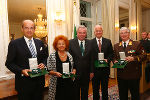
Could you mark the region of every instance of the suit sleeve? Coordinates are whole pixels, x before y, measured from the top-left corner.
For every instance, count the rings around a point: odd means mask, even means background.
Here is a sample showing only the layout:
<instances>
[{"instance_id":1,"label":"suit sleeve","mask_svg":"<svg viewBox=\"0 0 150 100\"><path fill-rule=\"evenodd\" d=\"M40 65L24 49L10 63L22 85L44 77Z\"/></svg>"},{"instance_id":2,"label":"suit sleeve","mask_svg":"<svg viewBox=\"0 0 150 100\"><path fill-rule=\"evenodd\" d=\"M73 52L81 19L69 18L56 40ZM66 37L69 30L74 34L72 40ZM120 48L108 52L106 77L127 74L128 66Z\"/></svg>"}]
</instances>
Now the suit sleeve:
<instances>
[{"instance_id":1,"label":"suit sleeve","mask_svg":"<svg viewBox=\"0 0 150 100\"><path fill-rule=\"evenodd\" d=\"M135 56L133 56L135 61L141 62L142 61L146 60L146 52L145 54L144 49L141 43L139 43L139 46L138 44L137 49L135 53Z\"/></svg>"},{"instance_id":2,"label":"suit sleeve","mask_svg":"<svg viewBox=\"0 0 150 100\"><path fill-rule=\"evenodd\" d=\"M17 65L15 63L15 59L17 55L17 52L16 47L14 42L10 42L8 47L8 51L7 58L5 64L10 71L16 74L21 74L21 72L23 69Z\"/></svg>"},{"instance_id":3,"label":"suit sleeve","mask_svg":"<svg viewBox=\"0 0 150 100\"><path fill-rule=\"evenodd\" d=\"M108 55L109 53L108 58L109 59L107 59L109 63L112 61L114 55L113 50L112 44L110 40L109 41L109 42Z\"/></svg>"},{"instance_id":4,"label":"suit sleeve","mask_svg":"<svg viewBox=\"0 0 150 100\"><path fill-rule=\"evenodd\" d=\"M42 49L42 54L40 58L42 63L46 66L47 64L48 52L48 46L46 47L42 42L43 51Z\"/></svg>"},{"instance_id":5,"label":"suit sleeve","mask_svg":"<svg viewBox=\"0 0 150 100\"><path fill-rule=\"evenodd\" d=\"M72 43L70 39L69 44L69 52L73 58L74 61L74 58L75 57L72 51ZM73 67L75 70L76 68L76 63L74 62Z\"/></svg>"}]
</instances>

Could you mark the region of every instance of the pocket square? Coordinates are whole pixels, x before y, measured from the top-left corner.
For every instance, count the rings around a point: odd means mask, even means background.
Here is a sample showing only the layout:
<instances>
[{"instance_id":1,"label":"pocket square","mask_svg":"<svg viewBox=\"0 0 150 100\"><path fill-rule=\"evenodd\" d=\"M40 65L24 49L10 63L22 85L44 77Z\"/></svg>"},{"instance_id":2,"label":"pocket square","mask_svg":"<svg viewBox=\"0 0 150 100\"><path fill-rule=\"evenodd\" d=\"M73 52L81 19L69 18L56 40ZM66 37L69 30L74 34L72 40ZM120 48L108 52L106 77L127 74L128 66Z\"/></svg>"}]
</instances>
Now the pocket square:
<instances>
[{"instance_id":1,"label":"pocket square","mask_svg":"<svg viewBox=\"0 0 150 100\"><path fill-rule=\"evenodd\" d=\"M43 49L41 46L40 51Z\"/></svg>"}]
</instances>

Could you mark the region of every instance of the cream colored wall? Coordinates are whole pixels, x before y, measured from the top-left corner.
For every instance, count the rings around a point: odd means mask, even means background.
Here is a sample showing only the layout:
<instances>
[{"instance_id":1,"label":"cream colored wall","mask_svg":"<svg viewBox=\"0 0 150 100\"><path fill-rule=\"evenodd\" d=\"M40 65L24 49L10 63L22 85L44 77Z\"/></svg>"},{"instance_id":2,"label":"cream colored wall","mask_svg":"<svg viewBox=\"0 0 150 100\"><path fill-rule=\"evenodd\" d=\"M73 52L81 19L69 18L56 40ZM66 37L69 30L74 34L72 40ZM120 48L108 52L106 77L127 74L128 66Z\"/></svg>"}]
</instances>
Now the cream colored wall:
<instances>
[{"instance_id":1,"label":"cream colored wall","mask_svg":"<svg viewBox=\"0 0 150 100\"><path fill-rule=\"evenodd\" d=\"M15 38L13 39L16 39L22 37L23 35L21 31L21 23L9 23L9 34L15 34Z\"/></svg>"},{"instance_id":2,"label":"cream colored wall","mask_svg":"<svg viewBox=\"0 0 150 100\"><path fill-rule=\"evenodd\" d=\"M148 10L146 10L142 12L142 25L143 23L142 31L150 32L150 9Z\"/></svg>"}]
</instances>

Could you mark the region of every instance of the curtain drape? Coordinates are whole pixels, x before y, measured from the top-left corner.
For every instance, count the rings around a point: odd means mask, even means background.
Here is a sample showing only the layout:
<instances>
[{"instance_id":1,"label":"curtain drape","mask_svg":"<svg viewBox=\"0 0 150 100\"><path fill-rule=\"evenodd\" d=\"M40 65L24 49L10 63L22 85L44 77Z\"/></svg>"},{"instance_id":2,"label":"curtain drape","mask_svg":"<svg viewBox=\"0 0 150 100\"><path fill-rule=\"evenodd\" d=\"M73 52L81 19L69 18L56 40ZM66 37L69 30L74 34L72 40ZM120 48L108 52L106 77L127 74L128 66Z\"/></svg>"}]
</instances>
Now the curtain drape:
<instances>
[{"instance_id":1,"label":"curtain drape","mask_svg":"<svg viewBox=\"0 0 150 100\"><path fill-rule=\"evenodd\" d=\"M111 40L114 45L115 35L115 1L117 0L101 0L102 12L102 20L103 32L104 30L103 35L105 37L111 39Z\"/></svg>"},{"instance_id":2,"label":"curtain drape","mask_svg":"<svg viewBox=\"0 0 150 100\"><path fill-rule=\"evenodd\" d=\"M9 39L9 33L8 18L7 4L7 0L0 0L0 46L1 44L0 49L0 77L4 77L6 73L7 69L6 70L5 63L7 54Z\"/></svg>"},{"instance_id":3,"label":"curtain drape","mask_svg":"<svg viewBox=\"0 0 150 100\"><path fill-rule=\"evenodd\" d=\"M53 52L53 48L52 44L54 40L54 39L56 36L61 34L67 36L69 40L72 36L73 26L73 0L46 0L46 5L47 17L48 36L48 41L49 51L50 53ZM61 24L57 24L54 20L55 20L55 17L54 17L57 11L61 11L60 10L64 12L65 14L65 22L64 20Z\"/></svg>"},{"instance_id":4,"label":"curtain drape","mask_svg":"<svg viewBox=\"0 0 150 100\"><path fill-rule=\"evenodd\" d=\"M115 4L116 0L101 0L102 14L102 19L103 33L103 37L105 37L111 39L112 44L114 44L115 40ZM110 70L110 77L113 78L115 77L115 70L116 69L112 68Z\"/></svg>"}]
</instances>

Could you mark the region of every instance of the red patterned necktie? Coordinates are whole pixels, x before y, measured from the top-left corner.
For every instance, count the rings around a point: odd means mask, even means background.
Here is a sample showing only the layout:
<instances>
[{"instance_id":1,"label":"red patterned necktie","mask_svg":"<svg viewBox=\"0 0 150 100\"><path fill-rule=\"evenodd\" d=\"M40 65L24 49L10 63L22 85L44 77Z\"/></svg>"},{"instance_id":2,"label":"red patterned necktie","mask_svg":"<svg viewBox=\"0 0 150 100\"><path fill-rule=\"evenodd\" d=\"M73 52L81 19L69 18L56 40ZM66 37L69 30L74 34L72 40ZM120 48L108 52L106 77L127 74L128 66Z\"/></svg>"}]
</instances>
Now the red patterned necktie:
<instances>
[{"instance_id":1,"label":"red patterned necktie","mask_svg":"<svg viewBox=\"0 0 150 100\"><path fill-rule=\"evenodd\" d=\"M99 50L101 53L101 41L99 40L98 39L99 43Z\"/></svg>"}]
</instances>

